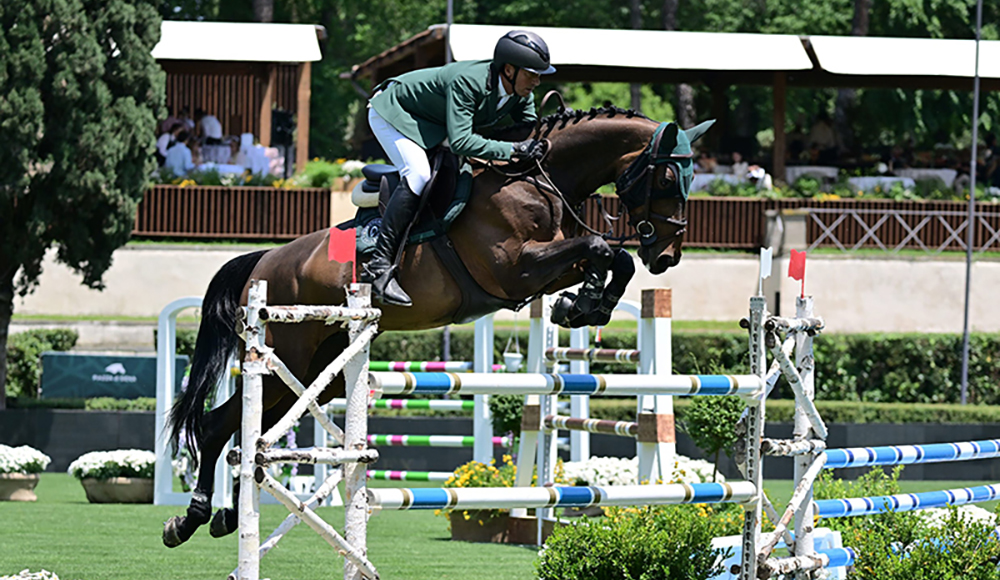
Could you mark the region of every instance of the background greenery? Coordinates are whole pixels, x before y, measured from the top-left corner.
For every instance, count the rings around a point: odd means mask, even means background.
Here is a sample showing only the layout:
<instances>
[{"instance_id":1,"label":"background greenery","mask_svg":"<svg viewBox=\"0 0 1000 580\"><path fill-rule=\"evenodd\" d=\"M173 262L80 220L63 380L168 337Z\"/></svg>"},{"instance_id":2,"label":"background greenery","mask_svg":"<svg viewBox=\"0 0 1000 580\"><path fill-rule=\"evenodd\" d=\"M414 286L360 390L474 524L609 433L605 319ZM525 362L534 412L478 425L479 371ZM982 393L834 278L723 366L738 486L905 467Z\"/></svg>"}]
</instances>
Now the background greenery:
<instances>
[{"instance_id":1,"label":"background greenery","mask_svg":"<svg viewBox=\"0 0 1000 580\"><path fill-rule=\"evenodd\" d=\"M341 73L432 25L445 22L446 0L273 0L274 21L322 24L329 36L322 44L324 58L313 67L310 156L344 157L357 150L350 137L363 109L361 97L349 83L339 78ZM664 29L665 7L673 7L676 30L817 35L851 35L857 6L869 6L867 35L875 36L973 39L976 0L883 0L865 3L852 0L700 0L692 2L664 2L660 0L638 0L642 29ZM972 96L969 92L922 90L870 89L857 91L846 112L856 146L870 148L912 141L915 147L926 148L942 141L968 145ZM569 0L541 3L534 0L455 0L455 23L624 29L631 27L629 3L604 0ZM728 119L733 138L752 139L771 128L770 88L745 86L724 88ZM254 16L251 3L244 0L160 0L160 14L166 19L252 21ZM786 120L790 131L808 130L813 118L820 111L834 112L838 90L793 88L788 91ZM628 86L588 83L563 86L572 107L587 107L608 100L624 106L629 104ZM666 85L643 86L643 110L648 116L663 120L672 119L677 106L675 86ZM1000 118L1000 93L986 93L982 103L982 128L992 132ZM984 2L983 39L1000 39L1000 3ZM709 90L695 86L694 102L701 118L712 109ZM683 60L684 54L664 55L667 60ZM543 86L535 95L540 96L549 86ZM894 55L872 55L891 60Z\"/></svg>"}]
</instances>

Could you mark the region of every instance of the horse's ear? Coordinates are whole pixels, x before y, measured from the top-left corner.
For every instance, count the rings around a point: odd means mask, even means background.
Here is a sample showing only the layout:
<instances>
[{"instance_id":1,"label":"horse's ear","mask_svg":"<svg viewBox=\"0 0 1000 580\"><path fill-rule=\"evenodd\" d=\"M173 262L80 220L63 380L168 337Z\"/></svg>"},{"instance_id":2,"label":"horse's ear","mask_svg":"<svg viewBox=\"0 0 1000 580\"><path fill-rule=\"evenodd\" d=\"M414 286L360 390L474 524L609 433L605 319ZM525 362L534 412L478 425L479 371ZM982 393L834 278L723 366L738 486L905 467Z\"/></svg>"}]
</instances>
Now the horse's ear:
<instances>
[{"instance_id":1,"label":"horse's ear","mask_svg":"<svg viewBox=\"0 0 1000 580\"><path fill-rule=\"evenodd\" d=\"M670 146L672 147L677 144L677 137L679 130L679 126L675 123L668 123L664 129L663 134L661 138L661 143L674 144Z\"/></svg>"},{"instance_id":2,"label":"horse's ear","mask_svg":"<svg viewBox=\"0 0 1000 580\"><path fill-rule=\"evenodd\" d=\"M690 142L694 142L700 138L716 121L714 118L689 129L685 130L685 132Z\"/></svg>"}]
</instances>

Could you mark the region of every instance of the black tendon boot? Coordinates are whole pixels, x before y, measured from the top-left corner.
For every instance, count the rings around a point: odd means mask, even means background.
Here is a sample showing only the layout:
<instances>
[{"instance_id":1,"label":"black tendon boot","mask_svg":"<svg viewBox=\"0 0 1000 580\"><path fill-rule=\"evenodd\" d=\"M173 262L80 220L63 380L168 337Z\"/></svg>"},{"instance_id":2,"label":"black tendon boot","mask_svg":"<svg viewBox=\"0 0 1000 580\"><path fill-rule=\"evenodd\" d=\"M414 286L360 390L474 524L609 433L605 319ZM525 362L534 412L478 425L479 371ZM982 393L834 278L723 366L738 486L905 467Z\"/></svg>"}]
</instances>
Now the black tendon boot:
<instances>
[{"instance_id":1,"label":"black tendon boot","mask_svg":"<svg viewBox=\"0 0 1000 580\"><path fill-rule=\"evenodd\" d=\"M402 239L418 208L420 197L411 191L405 178L402 178L391 196L381 222L380 233L372 258L366 266L367 278L372 281L374 298L382 303L399 306L411 306L411 299L401 287L396 279L397 269L394 263L399 248L406 241Z\"/></svg>"}]
</instances>

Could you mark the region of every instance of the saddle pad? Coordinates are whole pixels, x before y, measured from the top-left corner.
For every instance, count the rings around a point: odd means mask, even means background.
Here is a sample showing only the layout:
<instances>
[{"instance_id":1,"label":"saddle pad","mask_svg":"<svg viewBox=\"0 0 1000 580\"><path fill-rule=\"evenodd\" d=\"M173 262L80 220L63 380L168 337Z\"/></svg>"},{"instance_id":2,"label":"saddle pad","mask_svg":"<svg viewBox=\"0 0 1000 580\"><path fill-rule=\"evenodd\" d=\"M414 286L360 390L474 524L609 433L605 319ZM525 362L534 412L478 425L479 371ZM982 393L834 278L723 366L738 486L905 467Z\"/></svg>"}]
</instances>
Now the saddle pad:
<instances>
[{"instance_id":1,"label":"saddle pad","mask_svg":"<svg viewBox=\"0 0 1000 580\"><path fill-rule=\"evenodd\" d=\"M407 245L418 244L445 235L453 222L465 207L471 194L473 178L471 166L465 162L458 172L454 194L450 202L440 214L434 212L432 199L427 205L407 238ZM381 219L378 206L377 207L358 208L354 220L356 231L356 244L359 260L366 260L373 250L378 238Z\"/></svg>"}]
</instances>

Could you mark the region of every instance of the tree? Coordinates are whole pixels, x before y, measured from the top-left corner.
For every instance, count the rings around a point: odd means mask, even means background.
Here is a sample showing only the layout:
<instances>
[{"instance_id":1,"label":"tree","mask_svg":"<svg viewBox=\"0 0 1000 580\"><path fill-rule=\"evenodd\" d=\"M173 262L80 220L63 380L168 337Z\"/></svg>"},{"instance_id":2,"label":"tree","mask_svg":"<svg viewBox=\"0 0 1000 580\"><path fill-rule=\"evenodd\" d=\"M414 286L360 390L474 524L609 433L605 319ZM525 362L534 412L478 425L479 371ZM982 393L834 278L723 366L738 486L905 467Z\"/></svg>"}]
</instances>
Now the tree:
<instances>
[{"instance_id":1,"label":"tree","mask_svg":"<svg viewBox=\"0 0 1000 580\"><path fill-rule=\"evenodd\" d=\"M0 275L0 409L5 408L6 343L16 295L24 296L36 288L46 250L55 247L55 259L78 272L86 285L100 290L104 273L111 264L113 251L127 242L149 173L156 167L153 158L156 120L164 115L165 75L150 53L160 36L160 18L155 0L9 0L0 4Z\"/></svg>"}]
</instances>

